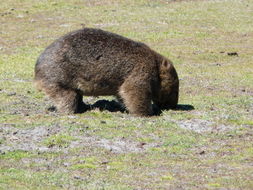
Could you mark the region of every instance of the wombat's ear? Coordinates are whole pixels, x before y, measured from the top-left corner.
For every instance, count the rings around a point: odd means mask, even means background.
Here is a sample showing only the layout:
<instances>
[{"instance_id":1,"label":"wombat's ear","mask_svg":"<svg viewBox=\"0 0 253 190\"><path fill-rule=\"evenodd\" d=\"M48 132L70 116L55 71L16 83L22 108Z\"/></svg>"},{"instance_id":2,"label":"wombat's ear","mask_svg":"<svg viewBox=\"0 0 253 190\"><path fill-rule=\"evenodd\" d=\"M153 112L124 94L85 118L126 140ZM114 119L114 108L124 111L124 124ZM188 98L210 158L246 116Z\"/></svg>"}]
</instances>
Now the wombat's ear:
<instances>
[{"instance_id":1,"label":"wombat's ear","mask_svg":"<svg viewBox=\"0 0 253 190\"><path fill-rule=\"evenodd\" d=\"M161 67L164 69L169 69L170 68L170 64L169 64L168 60L164 59L161 64Z\"/></svg>"}]
</instances>

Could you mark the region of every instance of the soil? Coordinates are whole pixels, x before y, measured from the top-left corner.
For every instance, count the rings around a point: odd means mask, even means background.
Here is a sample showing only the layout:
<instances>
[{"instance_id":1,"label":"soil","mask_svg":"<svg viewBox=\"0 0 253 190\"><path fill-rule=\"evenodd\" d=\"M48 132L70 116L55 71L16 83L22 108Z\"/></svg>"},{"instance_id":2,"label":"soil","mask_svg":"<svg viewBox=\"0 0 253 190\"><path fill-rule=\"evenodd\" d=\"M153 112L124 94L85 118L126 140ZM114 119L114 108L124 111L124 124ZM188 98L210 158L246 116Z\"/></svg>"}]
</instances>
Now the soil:
<instances>
[{"instance_id":1,"label":"soil","mask_svg":"<svg viewBox=\"0 0 253 190\"><path fill-rule=\"evenodd\" d=\"M87 146L91 146L100 147L115 153L143 152L149 148L159 146L159 144L155 143L143 143L131 141L124 138L111 140L106 139L102 139L97 137L86 134L85 133L81 135L80 131L75 131L70 135L74 137L74 140L70 142L70 144L64 147L54 146L47 146L43 144L46 138L52 135L59 134L63 134L67 129L58 125L49 126L39 126L32 128L21 129L11 126L6 127L6 125L2 125L0 128L0 139L3 139L3 141L0 145L0 152L3 153L16 150L29 151L48 152L67 151L72 148L78 148Z\"/></svg>"}]
</instances>

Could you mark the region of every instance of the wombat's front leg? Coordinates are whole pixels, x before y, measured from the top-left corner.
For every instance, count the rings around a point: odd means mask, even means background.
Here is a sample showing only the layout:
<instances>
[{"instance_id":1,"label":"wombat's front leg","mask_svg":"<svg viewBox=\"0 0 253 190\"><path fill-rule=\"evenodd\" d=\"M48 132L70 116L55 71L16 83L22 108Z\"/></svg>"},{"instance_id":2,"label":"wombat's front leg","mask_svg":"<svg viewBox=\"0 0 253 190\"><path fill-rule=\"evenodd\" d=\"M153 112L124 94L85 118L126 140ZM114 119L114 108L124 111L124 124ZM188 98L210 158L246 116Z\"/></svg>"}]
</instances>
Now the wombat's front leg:
<instances>
[{"instance_id":1,"label":"wombat's front leg","mask_svg":"<svg viewBox=\"0 0 253 190\"><path fill-rule=\"evenodd\" d=\"M140 116L151 116L152 114L151 97L148 86L147 88L146 86L145 88L146 84L136 83L136 80L134 84L130 79L129 81L125 81L121 87L120 86L119 94L121 97L127 110L129 111L129 113Z\"/></svg>"}]
</instances>

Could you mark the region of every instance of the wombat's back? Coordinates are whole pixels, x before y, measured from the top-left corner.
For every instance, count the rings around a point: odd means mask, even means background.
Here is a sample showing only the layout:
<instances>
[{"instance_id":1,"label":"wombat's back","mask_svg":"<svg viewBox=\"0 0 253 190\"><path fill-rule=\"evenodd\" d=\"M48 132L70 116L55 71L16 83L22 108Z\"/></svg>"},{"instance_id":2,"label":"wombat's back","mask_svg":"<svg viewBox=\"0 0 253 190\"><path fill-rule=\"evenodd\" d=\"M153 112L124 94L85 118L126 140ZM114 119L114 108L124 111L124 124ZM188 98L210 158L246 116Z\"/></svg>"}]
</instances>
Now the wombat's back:
<instances>
[{"instance_id":1,"label":"wombat's back","mask_svg":"<svg viewBox=\"0 0 253 190\"><path fill-rule=\"evenodd\" d=\"M56 83L61 84L69 88L75 88L84 91L84 95L108 95L116 91L136 65L141 64L154 64L154 55L152 50L144 44L129 39L116 34L97 29L85 28L67 34L53 42L40 56L35 67L35 81L42 79L49 83Z\"/></svg>"}]
</instances>

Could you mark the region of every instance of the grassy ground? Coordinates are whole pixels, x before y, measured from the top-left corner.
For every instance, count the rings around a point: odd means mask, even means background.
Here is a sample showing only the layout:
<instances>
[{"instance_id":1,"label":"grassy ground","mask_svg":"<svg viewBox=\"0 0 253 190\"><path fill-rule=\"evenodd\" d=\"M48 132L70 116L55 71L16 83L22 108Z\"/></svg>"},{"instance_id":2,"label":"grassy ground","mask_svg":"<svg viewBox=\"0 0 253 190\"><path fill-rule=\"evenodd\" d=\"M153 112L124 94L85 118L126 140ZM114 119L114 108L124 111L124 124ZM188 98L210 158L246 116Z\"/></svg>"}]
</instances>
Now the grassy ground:
<instances>
[{"instance_id":1,"label":"grassy ground","mask_svg":"<svg viewBox=\"0 0 253 190\"><path fill-rule=\"evenodd\" d=\"M55 1L45 0L9 0L1 2L0 10L0 146L0 189L202 189L253 189L253 45L253 0L224 0L215 1L199 0L195 1L143 0L112 0L106 1L96 0L92 1L86 0ZM34 66L36 59L46 46L63 34L83 26L100 28L117 33L136 40L144 42L173 61L180 78L180 107L194 106L193 111L185 109L164 111L161 116L146 118L133 117L125 113L94 110L78 115L61 115L46 110L50 103L32 84ZM85 97L86 102L93 103L99 98ZM99 97L103 99L112 99L112 97Z\"/></svg>"}]
</instances>

